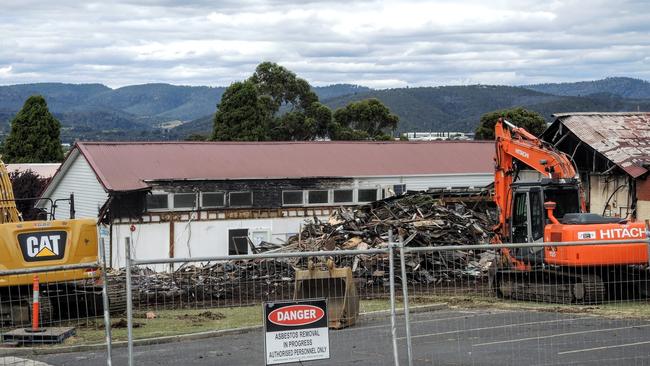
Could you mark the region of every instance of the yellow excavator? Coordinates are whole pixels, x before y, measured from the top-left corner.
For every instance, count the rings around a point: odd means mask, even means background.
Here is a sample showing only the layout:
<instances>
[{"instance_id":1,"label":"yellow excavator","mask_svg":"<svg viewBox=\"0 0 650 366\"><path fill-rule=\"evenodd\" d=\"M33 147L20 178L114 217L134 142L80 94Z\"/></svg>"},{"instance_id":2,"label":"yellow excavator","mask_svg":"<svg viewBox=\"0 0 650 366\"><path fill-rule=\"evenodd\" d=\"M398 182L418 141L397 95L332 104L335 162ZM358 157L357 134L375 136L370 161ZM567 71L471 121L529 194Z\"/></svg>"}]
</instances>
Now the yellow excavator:
<instances>
[{"instance_id":1,"label":"yellow excavator","mask_svg":"<svg viewBox=\"0 0 650 366\"><path fill-rule=\"evenodd\" d=\"M98 263L98 239L96 219L79 219L57 220L53 217L53 209L47 220L33 221L24 221L16 206L12 185L5 164L0 161L0 272L14 270L87 263ZM99 268L89 268L22 274L14 274L0 275L0 329L4 325L17 325L26 324L31 321L32 287L36 274L40 283L40 324L49 324L54 319L65 319L74 317L96 315L102 308L100 274Z\"/></svg>"}]
</instances>

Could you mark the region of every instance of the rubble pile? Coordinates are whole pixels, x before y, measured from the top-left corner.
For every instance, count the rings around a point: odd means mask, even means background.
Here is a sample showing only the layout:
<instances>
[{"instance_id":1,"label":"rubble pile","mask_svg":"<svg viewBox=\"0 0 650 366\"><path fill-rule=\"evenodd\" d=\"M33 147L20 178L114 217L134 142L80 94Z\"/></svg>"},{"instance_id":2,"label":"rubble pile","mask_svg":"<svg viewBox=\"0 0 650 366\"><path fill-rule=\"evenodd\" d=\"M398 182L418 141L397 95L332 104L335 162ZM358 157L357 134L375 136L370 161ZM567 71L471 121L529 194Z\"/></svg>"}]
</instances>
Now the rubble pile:
<instances>
[{"instance_id":1,"label":"rubble pile","mask_svg":"<svg viewBox=\"0 0 650 366\"><path fill-rule=\"evenodd\" d=\"M389 231L394 232L394 241L400 235L407 247L427 247L481 244L489 243L494 234L490 229L495 225L490 214L473 210L462 204L457 204L452 208L441 205L435 196L422 193L383 200L354 208L339 208L330 215L327 221L323 222L315 218L313 223L305 225L301 233L290 238L287 245L278 250L283 252L308 251L384 248L388 246ZM469 251L454 250L409 255L406 259L409 282L427 284L449 282L455 279L471 277L483 277L494 257L493 252ZM344 257L335 258L337 266L350 266L357 276L368 277L387 274L388 269L386 263L379 263L376 257L358 256L354 258Z\"/></svg>"},{"instance_id":2,"label":"rubble pile","mask_svg":"<svg viewBox=\"0 0 650 366\"><path fill-rule=\"evenodd\" d=\"M395 242L401 236L406 247L430 247L489 243L492 236L493 221L488 213L473 210L462 204L449 208L439 203L435 196L422 193L383 200L354 208L338 208L324 221L314 218L304 225L301 233L292 237L281 247L267 246L266 253L283 253L312 251L363 250L389 247L389 231L393 232ZM372 296L372 289L379 288L379 293L385 294L384 288L389 282L389 264L387 255L336 255L325 257L266 259L210 263L199 266L185 265L170 272L156 272L142 267L133 273L134 297L144 303L168 304L175 306L209 301L214 304L233 305L292 297L295 270L308 268L309 263L324 265L329 258L338 267L351 267L358 286L365 295ZM414 285L449 286L479 282L486 278L487 271L494 258L494 251L450 250L409 254L405 257L409 283ZM396 272L399 277L399 261L396 259Z\"/></svg>"},{"instance_id":3,"label":"rubble pile","mask_svg":"<svg viewBox=\"0 0 650 366\"><path fill-rule=\"evenodd\" d=\"M235 306L259 303L260 300L266 301L289 298L293 296L292 288L295 271L293 265L283 260L236 261L220 263L211 263L199 266L191 265L185 265L171 272L159 272L146 268L136 268L132 274L134 303L155 304L165 307L175 308L199 303L208 302L216 306ZM123 278L122 274L115 274Z\"/></svg>"}]
</instances>

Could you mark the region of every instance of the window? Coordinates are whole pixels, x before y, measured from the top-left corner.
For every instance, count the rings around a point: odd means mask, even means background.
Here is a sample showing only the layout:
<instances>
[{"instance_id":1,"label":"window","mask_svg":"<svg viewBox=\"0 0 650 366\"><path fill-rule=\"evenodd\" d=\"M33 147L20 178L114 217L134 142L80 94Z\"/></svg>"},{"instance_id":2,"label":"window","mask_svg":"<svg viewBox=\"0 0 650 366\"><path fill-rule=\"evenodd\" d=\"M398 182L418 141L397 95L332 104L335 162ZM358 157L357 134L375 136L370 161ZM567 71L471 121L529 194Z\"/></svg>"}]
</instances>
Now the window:
<instances>
[{"instance_id":1,"label":"window","mask_svg":"<svg viewBox=\"0 0 650 366\"><path fill-rule=\"evenodd\" d=\"M301 191L283 191L282 194L282 199L283 205L302 205L303 203L303 192Z\"/></svg>"},{"instance_id":2,"label":"window","mask_svg":"<svg viewBox=\"0 0 650 366\"><path fill-rule=\"evenodd\" d=\"M514 197L514 205L512 217L512 242L519 243L528 242L528 210L527 193L516 193Z\"/></svg>"},{"instance_id":3,"label":"window","mask_svg":"<svg viewBox=\"0 0 650 366\"><path fill-rule=\"evenodd\" d=\"M216 207L221 207L225 206L225 194L222 192L210 192L208 193L202 193L201 197L202 197L201 207L207 208Z\"/></svg>"},{"instance_id":4,"label":"window","mask_svg":"<svg viewBox=\"0 0 650 366\"><path fill-rule=\"evenodd\" d=\"M248 254L248 229L230 229L228 233L229 241L229 255L244 255Z\"/></svg>"},{"instance_id":5,"label":"window","mask_svg":"<svg viewBox=\"0 0 650 366\"><path fill-rule=\"evenodd\" d=\"M333 193L333 202L336 203L342 203L353 202L353 190L349 189L350 190L346 190L340 189L342 190L334 190Z\"/></svg>"},{"instance_id":6,"label":"window","mask_svg":"<svg viewBox=\"0 0 650 366\"><path fill-rule=\"evenodd\" d=\"M308 203L311 204L319 204L328 203L328 191L326 190L316 190L312 191L308 191Z\"/></svg>"},{"instance_id":7,"label":"window","mask_svg":"<svg viewBox=\"0 0 650 366\"><path fill-rule=\"evenodd\" d=\"M539 239L543 237L544 230L543 219L543 205L541 201L541 191L532 191L529 193L531 216L531 226L532 240L534 241Z\"/></svg>"},{"instance_id":8,"label":"window","mask_svg":"<svg viewBox=\"0 0 650 366\"><path fill-rule=\"evenodd\" d=\"M372 202L377 200L377 190L375 189L359 189L358 192L358 202Z\"/></svg>"},{"instance_id":9,"label":"window","mask_svg":"<svg viewBox=\"0 0 650 366\"><path fill-rule=\"evenodd\" d=\"M572 189L557 187L552 188L548 188L544 190L544 202L552 201L557 203L556 209L554 211L554 215L558 220L564 217L566 213L580 213L580 201L578 189Z\"/></svg>"},{"instance_id":10,"label":"window","mask_svg":"<svg viewBox=\"0 0 650 366\"><path fill-rule=\"evenodd\" d=\"M393 190L396 196L400 196L406 193L406 185L404 184L398 184L393 186Z\"/></svg>"},{"instance_id":11,"label":"window","mask_svg":"<svg viewBox=\"0 0 650 366\"><path fill-rule=\"evenodd\" d=\"M166 194L153 194L147 195L146 203L147 205L147 209L150 210L164 209L168 209L168 194L164 193Z\"/></svg>"},{"instance_id":12,"label":"window","mask_svg":"<svg viewBox=\"0 0 650 366\"><path fill-rule=\"evenodd\" d=\"M232 192L230 193L229 194L229 205L235 207L252 206L252 193L250 192Z\"/></svg>"},{"instance_id":13,"label":"window","mask_svg":"<svg viewBox=\"0 0 650 366\"><path fill-rule=\"evenodd\" d=\"M173 205L174 209L194 209L196 206L196 193L177 193L173 195Z\"/></svg>"}]
</instances>

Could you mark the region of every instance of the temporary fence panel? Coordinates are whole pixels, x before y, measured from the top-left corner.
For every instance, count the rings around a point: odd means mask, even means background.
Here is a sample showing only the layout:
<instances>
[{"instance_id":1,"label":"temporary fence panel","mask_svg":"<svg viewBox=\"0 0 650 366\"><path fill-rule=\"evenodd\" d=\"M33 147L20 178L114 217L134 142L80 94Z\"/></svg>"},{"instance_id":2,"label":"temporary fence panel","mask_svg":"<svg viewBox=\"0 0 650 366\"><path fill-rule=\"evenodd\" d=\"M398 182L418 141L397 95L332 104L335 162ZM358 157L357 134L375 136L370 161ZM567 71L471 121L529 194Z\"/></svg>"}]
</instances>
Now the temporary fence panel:
<instances>
[{"instance_id":1,"label":"temporary fence panel","mask_svg":"<svg viewBox=\"0 0 650 366\"><path fill-rule=\"evenodd\" d=\"M34 365L35 348L52 352L72 344L84 343L105 344L99 348L110 347L106 325L110 323L110 315L104 313L104 304L109 302L109 298L103 295L110 292L116 296L124 296L125 292L114 287L106 289L102 282L103 273L100 263L84 263L82 264L28 268L24 269L0 271L0 366L11 365ZM111 303L115 310L120 308L119 301L116 297ZM102 364L110 364L110 358L107 353ZM123 303L121 309L126 310Z\"/></svg>"},{"instance_id":2,"label":"temporary fence panel","mask_svg":"<svg viewBox=\"0 0 650 366\"><path fill-rule=\"evenodd\" d=\"M241 365L264 364L269 356L265 347L263 304L308 299L326 299L328 308L330 360L312 361L314 365L346 362L395 364L396 354L392 335L403 336L402 325L390 314L395 305L391 300L391 268L395 268L389 248L369 250L348 250L329 252L272 253L219 257L204 257L149 260L127 260L133 306L132 313L131 364L139 364L151 357L180 361ZM317 349L306 333L295 332L282 334L286 355L293 355L295 360L307 360ZM182 342L182 346L172 348L151 343L168 341L170 337ZM169 269L173 263L174 271L153 271L162 264Z\"/></svg>"},{"instance_id":3,"label":"temporary fence panel","mask_svg":"<svg viewBox=\"0 0 650 366\"><path fill-rule=\"evenodd\" d=\"M425 248L403 248L403 275L408 284L409 304L434 301L446 302L447 310L435 312L411 314L409 324L414 364L510 365L623 364L637 365L650 363L650 315L648 303L648 263L630 262L630 258L638 258L641 250L647 250L647 242L620 241L555 243L546 249L538 244L520 244L444 246ZM598 257L602 264L597 263L594 257L592 264L580 266L550 266L543 256L555 255L557 259L568 253L573 256L593 253L595 248L598 253L615 253ZM510 258L528 267L515 269L513 262L504 262L503 251L508 251Z\"/></svg>"}]
</instances>

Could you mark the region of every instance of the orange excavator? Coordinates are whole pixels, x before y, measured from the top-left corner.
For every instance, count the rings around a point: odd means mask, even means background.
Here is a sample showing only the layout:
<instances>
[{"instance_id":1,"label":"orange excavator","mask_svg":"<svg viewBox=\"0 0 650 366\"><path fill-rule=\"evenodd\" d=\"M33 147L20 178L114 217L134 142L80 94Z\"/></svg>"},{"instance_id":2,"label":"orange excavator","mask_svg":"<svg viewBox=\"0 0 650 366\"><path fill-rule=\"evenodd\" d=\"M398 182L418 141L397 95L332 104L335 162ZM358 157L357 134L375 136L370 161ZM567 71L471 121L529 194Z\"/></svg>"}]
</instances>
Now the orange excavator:
<instances>
[{"instance_id":1,"label":"orange excavator","mask_svg":"<svg viewBox=\"0 0 650 366\"><path fill-rule=\"evenodd\" d=\"M497 294L506 298L561 303L597 303L609 299L629 298L633 296L646 296L648 292L648 244L644 242L624 244L607 244L571 246L552 246L553 242L583 241L646 240L646 227L643 223L587 213L584 195L577 170L570 157L526 131L500 118L495 127L496 151L495 159L494 198L498 211L499 221L496 227L495 242L530 243L540 243L540 247L507 249L502 249L498 260L491 273L490 281ZM520 162L542 174L545 178L535 182L517 182Z\"/></svg>"}]
</instances>

